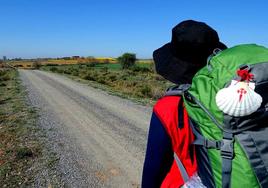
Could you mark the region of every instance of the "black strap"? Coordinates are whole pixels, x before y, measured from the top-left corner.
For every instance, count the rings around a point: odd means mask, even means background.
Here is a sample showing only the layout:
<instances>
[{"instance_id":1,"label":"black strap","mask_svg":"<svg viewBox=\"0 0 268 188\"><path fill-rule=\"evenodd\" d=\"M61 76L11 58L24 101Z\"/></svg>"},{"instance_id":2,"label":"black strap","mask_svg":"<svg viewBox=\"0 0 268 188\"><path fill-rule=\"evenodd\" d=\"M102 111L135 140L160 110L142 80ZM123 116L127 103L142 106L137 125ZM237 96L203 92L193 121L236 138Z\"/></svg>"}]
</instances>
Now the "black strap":
<instances>
[{"instance_id":1,"label":"black strap","mask_svg":"<svg viewBox=\"0 0 268 188\"><path fill-rule=\"evenodd\" d=\"M183 85L179 85L168 88L168 90L166 92L165 96L181 96L192 86L189 84L181 84ZM183 101L181 98L178 105L178 128L183 128L184 122L184 110Z\"/></svg>"},{"instance_id":2,"label":"black strap","mask_svg":"<svg viewBox=\"0 0 268 188\"><path fill-rule=\"evenodd\" d=\"M212 149L211 148L215 149L219 149L221 150L222 164L222 188L230 188L231 186L231 180L232 164L232 160L234 156L234 139L232 134L224 133L224 137L222 141L219 141L209 140L205 138L196 131L193 128L193 132L196 138L196 139L193 143L194 145L198 145L203 146L208 149Z\"/></svg>"},{"instance_id":3,"label":"black strap","mask_svg":"<svg viewBox=\"0 0 268 188\"><path fill-rule=\"evenodd\" d=\"M197 164L198 166L198 174L201 179L203 184L208 188L216 188L213 174L210 161L208 156L208 152L206 147L205 145L205 148L203 144L195 144L200 146L202 147L196 147ZM189 123L193 132L195 136L195 141L199 142L196 140L203 140L205 139L201 133L197 126L195 122L189 118ZM199 143L204 143L203 141ZM218 147L216 146L217 148L214 149L218 149ZM204 139L202 139L203 137Z\"/></svg>"},{"instance_id":4,"label":"black strap","mask_svg":"<svg viewBox=\"0 0 268 188\"><path fill-rule=\"evenodd\" d=\"M184 112L183 101L181 98L178 105L178 128L183 128L184 126Z\"/></svg>"},{"instance_id":5,"label":"black strap","mask_svg":"<svg viewBox=\"0 0 268 188\"><path fill-rule=\"evenodd\" d=\"M195 136L195 141L192 143L195 145L203 146L208 149L212 149L210 148L216 149L220 149L221 147L221 145L222 141L211 140L207 139L197 131L192 122L192 120L189 120L190 125L192 129L193 133Z\"/></svg>"},{"instance_id":6,"label":"black strap","mask_svg":"<svg viewBox=\"0 0 268 188\"><path fill-rule=\"evenodd\" d=\"M222 165L222 188L230 188L231 186L231 180L232 164L232 160L234 156L234 139L233 134L224 133L222 143L221 149Z\"/></svg>"}]
</instances>

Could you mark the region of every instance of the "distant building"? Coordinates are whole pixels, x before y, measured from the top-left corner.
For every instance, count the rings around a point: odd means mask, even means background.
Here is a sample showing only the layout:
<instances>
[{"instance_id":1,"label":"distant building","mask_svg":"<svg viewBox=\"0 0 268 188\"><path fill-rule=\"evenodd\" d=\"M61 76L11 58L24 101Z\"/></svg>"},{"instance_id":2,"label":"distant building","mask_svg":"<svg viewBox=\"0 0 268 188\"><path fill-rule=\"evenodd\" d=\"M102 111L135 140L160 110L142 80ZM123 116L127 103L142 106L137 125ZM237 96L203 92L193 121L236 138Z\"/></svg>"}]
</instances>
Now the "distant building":
<instances>
[{"instance_id":1,"label":"distant building","mask_svg":"<svg viewBox=\"0 0 268 188\"><path fill-rule=\"evenodd\" d=\"M3 61L6 61L7 59L7 57L5 56L3 56Z\"/></svg>"},{"instance_id":2,"label":"distant building","mask_svg":"<svg viewBox=\"0 0 268 188\"><path fill-rule=\"evenodd\" d=\"M72 59L79 59L81 57L79 56L72 56Z\"/></svg>"}]
</instances>

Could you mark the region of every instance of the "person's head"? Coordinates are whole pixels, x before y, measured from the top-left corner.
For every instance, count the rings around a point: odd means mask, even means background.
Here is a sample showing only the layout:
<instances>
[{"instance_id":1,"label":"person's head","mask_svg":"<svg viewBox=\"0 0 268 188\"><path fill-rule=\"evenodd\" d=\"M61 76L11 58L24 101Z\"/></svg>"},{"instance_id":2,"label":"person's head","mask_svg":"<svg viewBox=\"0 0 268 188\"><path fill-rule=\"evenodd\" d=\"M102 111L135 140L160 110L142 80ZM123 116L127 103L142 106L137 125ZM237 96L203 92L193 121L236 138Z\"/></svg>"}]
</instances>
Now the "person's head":
<instances>
[{"instance_id":1,"label":"person's head","mask_svg":"<svg viewBox=\"0 0 268 188\"><path fill-rule=\"evenodd\" d=\"M172 30L172 37L171 41L160 48L154 51L153 56L157 72L165 78L170 81L177 84L187 83L191 83L193 77L196 72L201 68L205 66L207 62L207 58L212 54L214 49L218 48L222 50L228 48L224 44L220 42L217 32L205 23L191 20L187 20L182 22L175 26Z\"/></svg>"}]
</instances>

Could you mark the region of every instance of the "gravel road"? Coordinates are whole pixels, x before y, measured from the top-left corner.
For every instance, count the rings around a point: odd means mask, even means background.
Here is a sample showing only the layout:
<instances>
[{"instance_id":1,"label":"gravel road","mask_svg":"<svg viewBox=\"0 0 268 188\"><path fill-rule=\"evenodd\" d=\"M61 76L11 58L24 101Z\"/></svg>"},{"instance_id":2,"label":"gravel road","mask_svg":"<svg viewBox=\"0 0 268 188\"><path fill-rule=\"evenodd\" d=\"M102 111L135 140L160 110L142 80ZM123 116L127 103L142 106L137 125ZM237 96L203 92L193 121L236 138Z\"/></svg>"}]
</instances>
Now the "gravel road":
<instances>
[{"instance_id":1,"label":"gravel road","mask_svg":"<svg viewBox=\"0 0 268 188\"><path fill-rule=\"evenodd\" d=\"M31 104L39 109L39 124L46 133L48 139L47 143L53 152L55 152L59 158L57 166L57 170L60 175L61 183L64 187L125 187L140 187L144 154L146 146L147 133L151 112L151 108L139 105L125 99L110 95L103 91L88 86L59 75L47 72L28 70L20 70L20 77L28 92L28 97ZM40 181L38 186L46 186Z\"/></svg>"}]
</instances>

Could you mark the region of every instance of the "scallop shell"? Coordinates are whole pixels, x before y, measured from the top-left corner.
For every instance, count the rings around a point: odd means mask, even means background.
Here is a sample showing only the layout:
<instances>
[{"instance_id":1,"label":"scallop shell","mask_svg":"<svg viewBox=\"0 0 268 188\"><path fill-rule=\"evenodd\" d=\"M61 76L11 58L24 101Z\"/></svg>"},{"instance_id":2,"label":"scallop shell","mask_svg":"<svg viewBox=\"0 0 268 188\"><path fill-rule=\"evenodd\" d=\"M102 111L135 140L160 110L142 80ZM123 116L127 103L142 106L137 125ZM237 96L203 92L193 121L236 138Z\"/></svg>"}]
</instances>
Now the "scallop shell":
<instances>
[{"instance_id":1,"label":"scallop shell","mask_svg":"<svg viewBox=\"0 0 268 188\"><path fill-rule=\"evenodd\" d=\"M216 103L219 109L225 113L231 116L239 117L249 115L258 110L261 105L262 101L262 97L257 93L254 91L255 87L255 83L249 82L250 83L245 82L241 82L234 80L232 80L231 84L229 87L219 90L217 94L216 95Z\"/></svg>"}]
</instances>

